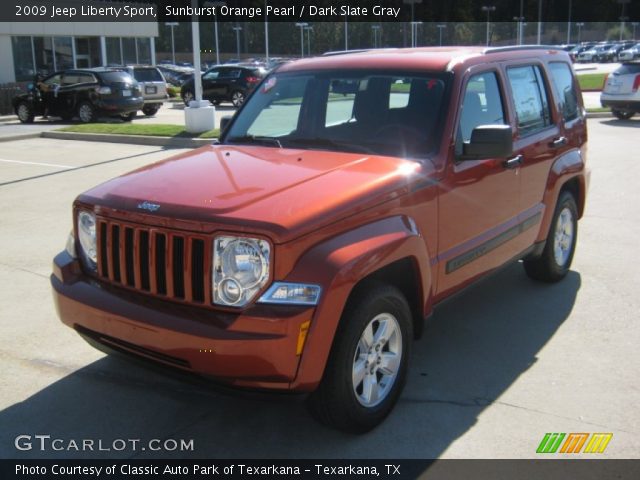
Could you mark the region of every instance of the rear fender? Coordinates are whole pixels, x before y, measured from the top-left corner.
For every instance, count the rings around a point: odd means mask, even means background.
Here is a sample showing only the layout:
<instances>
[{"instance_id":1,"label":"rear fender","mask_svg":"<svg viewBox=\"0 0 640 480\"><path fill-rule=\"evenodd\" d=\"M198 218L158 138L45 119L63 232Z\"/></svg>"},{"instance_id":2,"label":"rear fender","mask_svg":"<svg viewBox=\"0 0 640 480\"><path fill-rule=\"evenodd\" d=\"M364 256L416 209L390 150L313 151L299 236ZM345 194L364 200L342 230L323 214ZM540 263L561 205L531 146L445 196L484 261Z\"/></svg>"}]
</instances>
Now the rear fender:
<instances>
[{"instance_id":1,"label":"rear fender","mask_svg":"<svg viewBox=\"0 0 640 480\"><path fill-rule=\"evenodd\" d=\"M582 217L584 209L586 193L588 186L588 172L585 167L585 161L582 151L577 149L571 151L560 157L553 164L549 174L543 198L543 202L546 207L538 236L537 241L545 241L555 209L556 203L563 187L569 182L577 181L577 196L576 201L578 208L578 218Z\"/></svg>"}]
</instances>

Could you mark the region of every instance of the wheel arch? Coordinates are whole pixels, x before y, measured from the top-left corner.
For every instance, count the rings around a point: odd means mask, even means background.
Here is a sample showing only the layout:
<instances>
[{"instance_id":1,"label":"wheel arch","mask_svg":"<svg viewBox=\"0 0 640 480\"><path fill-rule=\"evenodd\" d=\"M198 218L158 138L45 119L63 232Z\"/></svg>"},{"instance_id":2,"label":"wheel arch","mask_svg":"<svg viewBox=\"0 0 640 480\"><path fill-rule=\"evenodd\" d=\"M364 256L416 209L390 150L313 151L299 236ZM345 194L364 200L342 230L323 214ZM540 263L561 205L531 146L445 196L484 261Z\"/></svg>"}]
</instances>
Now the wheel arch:
<instances>
[{"instance_id":1,"label":"wheel arch","mask_svg":"<svg viewBox=\"0 0 640 480\"><path fill-rule=\"evenodd\" d=\"M358 292L375 283L387 283L396 287L405 295L411 308L415 333L420 333L425 315L431 307L432 279L430 259L425 240L419 233L413 220L405 216L395 216L379 220L333 238L309 250L297 263L287 280L319 283L323 289L322 298L314 314L300 362L297 375L291 387L309 391L315 389L322 377L340 320L348 301ZM309 279L309 275L315 276L314 280ZM318 265L324 266L319 270Z\"/></svg>"}]
</instances>

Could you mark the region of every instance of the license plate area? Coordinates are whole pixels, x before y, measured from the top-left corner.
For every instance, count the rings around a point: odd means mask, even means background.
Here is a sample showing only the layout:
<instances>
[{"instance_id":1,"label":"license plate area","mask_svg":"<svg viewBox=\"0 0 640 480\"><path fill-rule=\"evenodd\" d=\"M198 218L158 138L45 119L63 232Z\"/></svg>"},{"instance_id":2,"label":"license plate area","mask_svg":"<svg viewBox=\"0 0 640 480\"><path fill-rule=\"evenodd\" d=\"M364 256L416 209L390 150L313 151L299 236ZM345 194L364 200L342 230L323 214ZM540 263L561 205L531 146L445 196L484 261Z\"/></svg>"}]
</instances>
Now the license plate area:
<instances>
[{"instance_id":1,"label":"license plate area","mask_svg":"<svg viewBox=\"0 0 640 480\"><path fill-rule=\"evenodd\" d=\"M145 93L148 94L153 94L157 93L157 87L155 86L145 86Z\"/></svg>"},{"instance_id":2,"label":"license plate area","mask_svg":"<svg viewBox=\"0 0 640 480\"><path fill-rule=\"evenodd\" d=\"M126 90L122 90L122 96L125 97L130 97L131 95L131 90L129 89L124 89Z\"/></svg>"}]
</instances>

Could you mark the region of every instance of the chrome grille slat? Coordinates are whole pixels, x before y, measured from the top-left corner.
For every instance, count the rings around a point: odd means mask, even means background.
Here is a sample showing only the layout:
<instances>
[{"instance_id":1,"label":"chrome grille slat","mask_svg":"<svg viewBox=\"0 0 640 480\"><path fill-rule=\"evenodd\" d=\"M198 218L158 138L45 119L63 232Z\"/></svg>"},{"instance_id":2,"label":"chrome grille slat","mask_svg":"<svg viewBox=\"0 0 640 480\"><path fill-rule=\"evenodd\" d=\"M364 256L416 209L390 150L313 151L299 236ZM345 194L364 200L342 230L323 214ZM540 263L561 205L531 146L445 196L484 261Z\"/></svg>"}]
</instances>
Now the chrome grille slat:
<instances>
[{"instance_id":1,"label":"chrome grille slat","mask_svg":"<svg viewBox=\"0 0 640 480\"><path fill-rule=\"evenodd\" d=\"M210 297L210 264L211 255L207 253L211 244L209 239L157 228L146 228L123 222L98 218L98 276L105 281L128 289L185 303L208 304Z\"/></svg>"}]
</instances>

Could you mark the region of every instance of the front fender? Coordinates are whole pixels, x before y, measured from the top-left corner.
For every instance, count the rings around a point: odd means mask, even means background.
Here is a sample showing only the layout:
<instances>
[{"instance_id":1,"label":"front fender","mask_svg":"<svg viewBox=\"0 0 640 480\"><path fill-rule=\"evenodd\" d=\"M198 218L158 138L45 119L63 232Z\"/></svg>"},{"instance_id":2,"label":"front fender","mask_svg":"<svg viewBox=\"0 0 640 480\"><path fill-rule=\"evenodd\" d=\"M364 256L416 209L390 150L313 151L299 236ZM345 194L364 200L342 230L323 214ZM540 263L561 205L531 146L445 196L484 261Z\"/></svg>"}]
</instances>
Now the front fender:
<instances>
[{"instance_id":1,"label":"front fender","mask_svg":"<svg viewBox=\"0 0 640 480\"><path fill-rule=\"evenodd\" d=\"M313 247L300 258L287 280L320 284L323 290L320 302L315 311L299 366L298 373L291 387L297 390L310 391L316 388L322 377L341 315L351 292L357 283L367 276L396 261L408 258L416 264L419 280L420 303L427 309L431 298L432 278L430 268L430 259L425 241L419 233L413 220L405 216L393 216L363 226L335 237Z\"/></svg>"},{"instance_id":2,"label":"front fender","mask_svg":"<svg viewBox=\"0 0 640 480\"><path fill-rule=\"evenodd\" d=\"M555 209L555 206L561 190L564 185L575 178L578 183L578 189L576 201L578 208L578 218L582 217L584 211L586 192L588 187L589 173L585 165L584 153L580 150L576 149L568 152L564 155L558 158L553 164L550 170L543 198L543 202L546 207L537 240L538 242L545 241Z\"/></svg>"}]
</instances>

